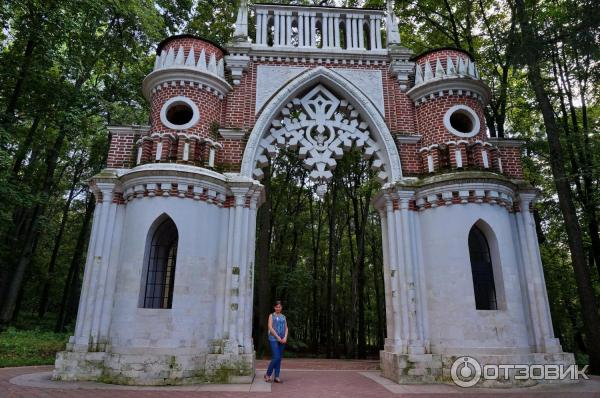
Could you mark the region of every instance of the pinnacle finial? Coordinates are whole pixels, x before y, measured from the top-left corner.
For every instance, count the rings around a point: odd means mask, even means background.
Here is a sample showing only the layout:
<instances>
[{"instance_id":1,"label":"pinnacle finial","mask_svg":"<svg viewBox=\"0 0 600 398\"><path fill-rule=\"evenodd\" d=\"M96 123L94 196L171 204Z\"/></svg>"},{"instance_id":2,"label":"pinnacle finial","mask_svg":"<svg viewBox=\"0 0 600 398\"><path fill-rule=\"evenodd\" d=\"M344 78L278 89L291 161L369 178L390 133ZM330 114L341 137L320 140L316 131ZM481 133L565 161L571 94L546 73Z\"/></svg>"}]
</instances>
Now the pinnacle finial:
<instances>
[{"instance_id":1,"label":"pinnacle finial","mask_svg":"<svg viewBox=\"0 0 600 398\"><path fill-rule=\"evenodd\" d=\"M246 39L248 36L248 9L247 0L241 0L239 5L235 27L234 38L241 38Z\"/></svg>"},{"instance_id":2,"label":"pinnacle finial","mask_svg":"<svg viewBox=\"0 0 600 398\"><path fill-rule=\"evenodd\" d=\"M387 18L386 22L387 28L387 38L388 46L391 44L400 44L400 34L398 28L398 22L396 16L394 12L394 0L387 0Z\"/></svg>"}]
</instances>

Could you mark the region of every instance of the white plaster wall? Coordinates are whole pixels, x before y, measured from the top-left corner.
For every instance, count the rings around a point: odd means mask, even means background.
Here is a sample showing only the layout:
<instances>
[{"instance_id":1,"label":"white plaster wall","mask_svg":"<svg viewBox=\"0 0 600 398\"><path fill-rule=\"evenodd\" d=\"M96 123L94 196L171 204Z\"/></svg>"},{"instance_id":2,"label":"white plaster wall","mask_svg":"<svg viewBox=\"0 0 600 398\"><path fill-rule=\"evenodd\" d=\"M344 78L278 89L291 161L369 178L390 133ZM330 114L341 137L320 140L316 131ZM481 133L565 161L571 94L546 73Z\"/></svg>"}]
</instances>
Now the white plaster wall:
<instances>
[{"instance_id":1,"label":"white plaster wall","mask_svg":"<svg viewBox=\"0 0 600 398\"><path fill-rule=\"evenodd\" d=\"M215 309L217 297L222 297L223 292L216 292L222 285L218 279L223 275L217 270L225 264L218 264L220 228L227 228L226 210L205 202L173 197L145 198L131 200L126 206L124 214L125 218L110 336L110 341L114 352L146 351L172 353L206 352L215 330ZM177 226L179 237L172 309L150 309L138 308L140 292L143 287L142 276L148 232L155 220L163 213L169 215Z\"/></svg>"},{"instance_id":2,"label":"white plaster wall","mask_svg":"<svg viewBox=\"0 0 600 398\"><path fill-rule=\"evenodd\" d=\"M426 296L430 330L430 338L432 353L453 355L466 352L473 353L503 354L531 352L530 341L526 311L519 280L519 263L513 237L513 232L510 221L513 216L504 208L494 204L469 204L445 206L428 209L419 213L426 283ZM498 285L498 276L495 272L496 291L499 302L499 310L476 310L468 245L468 235L471 228L479 219L485 221L495 233L498 245L499 265L496 258L495 271L498 267L502 270L503 293Z\"/></svg>"}]
</instances>

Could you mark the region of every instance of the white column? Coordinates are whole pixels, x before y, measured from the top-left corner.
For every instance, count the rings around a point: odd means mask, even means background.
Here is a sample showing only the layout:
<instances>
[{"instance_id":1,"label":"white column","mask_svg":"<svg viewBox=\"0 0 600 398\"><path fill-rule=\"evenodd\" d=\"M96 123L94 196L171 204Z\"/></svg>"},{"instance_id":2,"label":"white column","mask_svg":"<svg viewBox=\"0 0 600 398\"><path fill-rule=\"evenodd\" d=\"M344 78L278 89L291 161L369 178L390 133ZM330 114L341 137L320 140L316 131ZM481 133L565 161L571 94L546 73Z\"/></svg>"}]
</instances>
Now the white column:
<instances>
[{"instance_id":1,"label":"white column","mask_svg":"<svg viewBox=\"0 0 600 398\"><path fill-rule=\"evenodd\" d=\"M316 26L317 20L316 13L312 12L310 15L310 46L315 48L316 44Z\"/></svg>"},{"instance_id":2,"label":"white column","mask_svg":"<svg viewBox=\"0 0 600 398\"><path fill-rule=\"evenodd\" d=\"M351 49L353 48L352 41L352 20L350 15L346 15L345 23L346 29L346 49Z\"/></svg>"},{"instance_id":3,"label":"white column","mask_svg":"<svg viewBox=\"0 0 600 398\"><path fill-rule=\"evenodd\" d=\"M234 255L233 248L233 244L235 237L234 223L235 219L235 206L228 209L227 221L228 219L227 230L227 239L226 262L225 289L225 294L224 307L225 309L223 321L223 337L232 340L235 338L235 331L232 327L232 319L235 319L235 313L232 307L234 301L232 297L233 273L233 259Z\"/></svg>"},{"instance_id":4,"label":"white column","mask_svg":"<svg viewBox=\"0 0 600 398\"><path fill-rule=\"evenodd\" d=\"M310 13L305 13L304 18L304 46L308 46L309 47L313 45L311 43L312 39L311 26L311 22L312 16L311 18Z\"/></svg>"},{"instance_id":5,"label":"white column","mask_svg":"<svg viewBox=\"0 0 600 398\"><path fill-rule=\"evenodd\" d=\"M255 263L255 243L257 208L257 204L260 197L260 191L254 193L250 201L249 218L247 233L247 267L248 271L246 281L247 284L246 295L245 328L245 337L244 346L251 352L253 349L252 337L253 305L254 275Z\"/></svg>"},{"instance_id":6,"label":"white column","mask_svg":"<svg viewBox=\"0 0 600 398\"><path fill-rule=\"evenodd\" d=\"M262 18L263 16L261 11L257 11L256 16L256 31L255 42L259 45L263 43L261 41L262 37Z\"/></svg>"},{"instance_id":7,"label":"white column","mask_svg":"<svg viewBox=\"0 0 600 398\"><path fill-rule=\"evenodd\" d=\"M218 264L225 264L225 267L219 267L217 271L218 276L217 283L217 298L215 301L215 318L214 333L215 339L225 339L224 319L229 310L228 305L228 300L230 292L228 288L228 278L229 276L227 264L229 264L227 257L228 249L228 237L230 232L229 223L230 219L228 210L223 209L222 212L219 237L219 247ZM222 300L218 299L220 293Z\"/></svg>"},{"instance_id":8,"label":"white column","mask_svg":"<svg viewBox=\"0 0 600 398\"><path fill-rule=\"evenodd\" d=\"M370 30L369 28L370 38L370 46L371 50L376 49L377 49L377 45L375 37L375 21L372 15L369 20L369 24Z\"/></svg>"},{"instance_id":9,"label":"white column","mask_svg":"<svg viewBox=\"0 0 600 398\"><path fill-rule=\"evenodd\" d=\"M108 273L106 281L106 287L101 311L98 341L103 344L109 343L109 334L115 290L116 290L117 275L119 270L121 245L123 228L124 213L125 211L124 206L113 204L115 208L115 224L112 236L112 243L110 250L110 256L108 262Z\"/></svg>"},{"instance_id":10,"label":"white column","mask_svg":"<svg viewBox=\"0 0 600 398\"><path fill-rule=\"evenodd\" d=\"M266 46L267 44L268 46L268 29L269 31L268 23L269 17L267 12L263 12L262 17L262 21L261 35L262 33L261 40L261 44Z\"/></svg>"},{"instance_id":11,"label":"white column","mask_svg":"<svg viewBox=\"0 0 600 398\"><path fill-rule=\"evenodd\" d=\"M419 214L417 211L409 211L409 216L411 227L410 236L415 238L412 239L413 247L413 268L415 272L415 283L417 295L418 327L419 325L420 338L425 352L429 352L429 326L427 313L427 291L424 262L423 257L423 249L420 237L421 235L421 230Z\"/></svg>"},{"instance_id":12,"label":"white column","mask_svg":"<svg viewBox=\"0 0 600 398\"><path fill-rule=\"evenodd\" d=\"M246 237L244 235L244 208L246 200L247 188L238 188L232 187L231 189L234 195L233 226L233 239L230 243L232 246L232 271L230 275L231 280L231 292L232 304L230 313L231 317L229 324L230 328L229 332L230 340L236 341L238 346L243 344L243 329L241 329L243 321L243 302L241 293L242 285L242 247ZM233 268L238 268L235 272Z\"/></svg>"},{"instance_id":13,"label":"white column","mask_svg":"<svg viewBox=\"0 0 600 398\"><path fill-rule=\"evenodd\" d=\"M242 215L241 228L243 235L239 250L240 250L239 259L237 263L240 269L239 276L239 292L238 323L238 344L244 346L244 352L247 353L246 350L246 342L248 339L246 335L246 325L245 325L248 309L247 307L252 305L248 300L247 294L248 288L248 276L249 272L248 267L248 262L247 249L248 241L249 209L245 206L247 190L244 196L244 206L242 209Z\"/></svg>"},{"instance_id":14,"label":"white column","mask_svg":"<svg viewBox=\"0 0 600 398\"><path fill-rule=\"evenodd\" d=\"M322 33L322 48L326 48L329 47L329 43L328 38L329 40L328 23L328 14L326 13L322 13L322 18L321 22L322 30L321 35Z\"/></svg>"},{"instance_id":15,"label":"white column","mask_svg":"<svg viewBox=\"0 0 600 398\"><path fill-rule=\"evenodd\" d=\"M303 48L304 44L304 14L303 12L299 12L297 18L298 38L298 46Z\"/></svg>"},{"instance_id":16,"label":"white column","mask_svg":"<svg viewBox=\"0 0 600 398\"><path fill-rule=\"evenodd\" d=\"M521 252L523 259L522 263L527 281L527 293L529 297L534 335L537 352L546 352L550 353L562 351L559 342L554 336L545 282L539 249L539 244L537 238L534 219L528 207L536 197L535 193L519 193L520 200L519 204L520 212L516 215L521 245Z\"/></svg>"},{"instance_id":17,"label":"white column","mask_svg":"<svg viewBox=\"0 0 600 398\"><path fill-rule=\"evenodd\" d=\"M280 32L279 34L280 28L280 16L278 11L275 11L273 18L274 18L274 33L273 38L274 46L279 46L280 44L279 37L280 39Z\"/></svg>"},{"instance_id":18,"label":"white column","mask_svg":"<svg viewBox=\"0 0 600 398\"><path fill-rule=\"evenodd\" d=\"M364 40L364 21L362 17L361 16L358 20L358 30L359 44L359 48L364 49L365 49Z\"/></svg>"},{"instance_id":19,"label":"white column","mask_svg":"<svg viewBox=\"0 0 600 398\"><path fill-rule=\"evenodd\" d=\"M390 278L391 284L391 296L393 316L393 335L388 337L391 341L386 341L386 351L396 352L399 353L403 352L402 329L402 316L400 290L398 279L399 270L398 263L398 258L397 245L399 241L395 225L396 225L392 199L390 195L386 194L386 206L387 234L389 249L389 261L390 274L386 277Z\"/></svg>"},{"instance_id":20,"label":"white column","mask_svg":"<svg viewBox=\"0 0 600 398\"><path fill-rule=\"evenodd\" d=\"M406 289L409 329L408 349L410 354L425 354L425 348L421 337L423 334L423 329L420 304L421 304L421 298L418 290L422 287L418 283L419 279L414 242L415 238L413 224L414 222L413 213L409 208L410 201L413 197L414 191L399 191L398 194L402 232L401 241L403 248L404 269L405 273L403 278L405 282Z\"/></svg>"},{"instance_id":21,"label":"white column","mask_svg":"<svg viewBox=\"0 0 600 398\"><path fill-rule=\"evenodd\" d=\"M353 47L354 48L359 48L358 35L358 19L355 17L357 16L352 16L352 35L353 41L352 39Z\"/></svg>"},{"instance_id":22,"label":"white column","mask_svg":"<svg viewBox=\"0 0 600 398\"><path fill-rule=\"evenodd\" d=\"M404 242L406 238L403 232L401 214L400 210L394 210L394 224L397 242L396 246L397 256L397 267L398 271L396 277L398 281L399 290L401 323L402 323L401 337L403 342L403 350L409 342L410 334L409 312L410 314L408 290L409 282L407 279L407 268L405 256L406 256ZM397 195L393 196L397 199Z\"/></svg>"},{"instance_id":23,"label":"white column","mask_svg":"<svg viewBox=\"0 0 600 398\"><path fill-rule=\"evenodd\" d=\"M329 14L328 19L328 43L329 47L334 47L336 46L335 41L335 29L334 18L333 14Z\"/></svg>"},{"instance_id":24,"label":"white column","mask_svg":"<svg viewBox=\"0 0 600 398\"><path fill-rule=\"evenodd\" d=\"M392 339L394 335L394 317L392 297L393 293L390 272L390 260L388 236L388 232L387 215L385 209L378 209L381 221L382 242L383 260L383 268L385 296L386 321L386 337Z\"/></svg>"},{"instance_id":25,"label":"white column","mask_svg":"<svg viewBox=\"0 0 600 398\"><path fill-rule=\"evenodd\" d=\"M285 13L282 12L280 15L280 21L279 25L280 29L280 34L279 41L280 45L285 46L286 44L286 36L287 32L286 27L286 17Z\"/></svg>"},{"instance_id":26,"label":"white column","mask_svg":"<svg viewBox=\"0 0 600 398\"><path fill-rule=\"evenodd\" d=\"M98 203L96 211L99 211L93 222L98 224L95 233L88 250L88 259L84 276L84 284L82 290L76 328L75 343L80 350L87 350L92 343L92 349L103 348L97 346L100 339L100 330L103 306L106 295L109 261L111 256L117 204L113 202L113 194L115 185L111 183L97 183L97 187L102 196L102 202Z\"/></svg>"},{"instance_id":27,"label":"white column","mask_svg":"<svg viewBox=\"0 0 600 398\"><path fill-rule=\"evenodd\" d=\"M375 33L377 46L377 49L381 49L382 48L381 35L381 18L377 16L375 20Z\"/></svg>"},{"instance_id":28,"label":"white column","mask_svg":"<svg viewBox=\"0 0 600 398\"><path fill-rule=\"evenodd\" d=\"M85 335L82 331L86 328L86 314L88 311L88 306L91 305L91 297L94 293L91 286L92 277L96 269L94 265L95 261L96 248L100 236L103 236L103 226L106 220L103 212L104 208L102 204L105 199L101 202L99 196L102 192L99 190L93 192L96 197L96 206L93 217L92 228L88 245L88 249L84 271L83 282L81 290L73 343L87 351L89 342L89 335Z\"/></svg>"}]
</instances>

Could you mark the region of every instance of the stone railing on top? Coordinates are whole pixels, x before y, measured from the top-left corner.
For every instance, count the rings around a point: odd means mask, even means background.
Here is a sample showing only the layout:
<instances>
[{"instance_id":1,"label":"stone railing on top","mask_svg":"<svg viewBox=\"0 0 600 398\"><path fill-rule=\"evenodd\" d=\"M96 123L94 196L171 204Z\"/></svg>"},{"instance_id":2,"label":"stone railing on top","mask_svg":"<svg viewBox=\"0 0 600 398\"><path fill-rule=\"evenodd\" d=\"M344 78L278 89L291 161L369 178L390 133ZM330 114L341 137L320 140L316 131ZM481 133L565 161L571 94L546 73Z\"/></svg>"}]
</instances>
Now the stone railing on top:
<instances>
[{"instance_id":1,"label":"stone railing on top","mask_svg":"<svg viewBox=\"0 0 600 398\"><path fill-rule=\"evenodd\" d=\"M292 6L265 4L256 4L256 36L254 42L256 46L288 49L292 48L329 51L337 49L380 52L385 50L381 35L382 21L385 17L385 12L381 10L312 6Z\"/></svg>"}]
</instances>

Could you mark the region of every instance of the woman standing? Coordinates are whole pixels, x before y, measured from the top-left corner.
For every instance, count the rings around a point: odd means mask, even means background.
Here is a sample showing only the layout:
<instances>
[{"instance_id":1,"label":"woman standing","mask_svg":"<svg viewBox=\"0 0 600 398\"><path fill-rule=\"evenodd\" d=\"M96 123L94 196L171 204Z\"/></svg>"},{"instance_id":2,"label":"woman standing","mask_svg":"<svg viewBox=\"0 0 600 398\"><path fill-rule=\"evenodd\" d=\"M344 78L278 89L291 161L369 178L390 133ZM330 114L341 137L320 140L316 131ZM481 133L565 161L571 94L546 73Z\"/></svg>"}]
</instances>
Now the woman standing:
<instances>
[{"instance_id":1,"label":"woman standing","mask_svg":"<svg viewBox=\"0 0 600 398\"><path fill-rule=\"evenodd\" d=\"M274 312L268 316L268 337L272 353L272 358L269 364L267 372L264 376L264 380L267 382L271 382L271 376L274 369L275 373L274 382L281 383L279 376L280 372L281 362L285 345L287 341L288 331L286 317L281 313L282 309L282 305L280 301L276 301L274 305Z\"/></svg>"}]
</instances>

